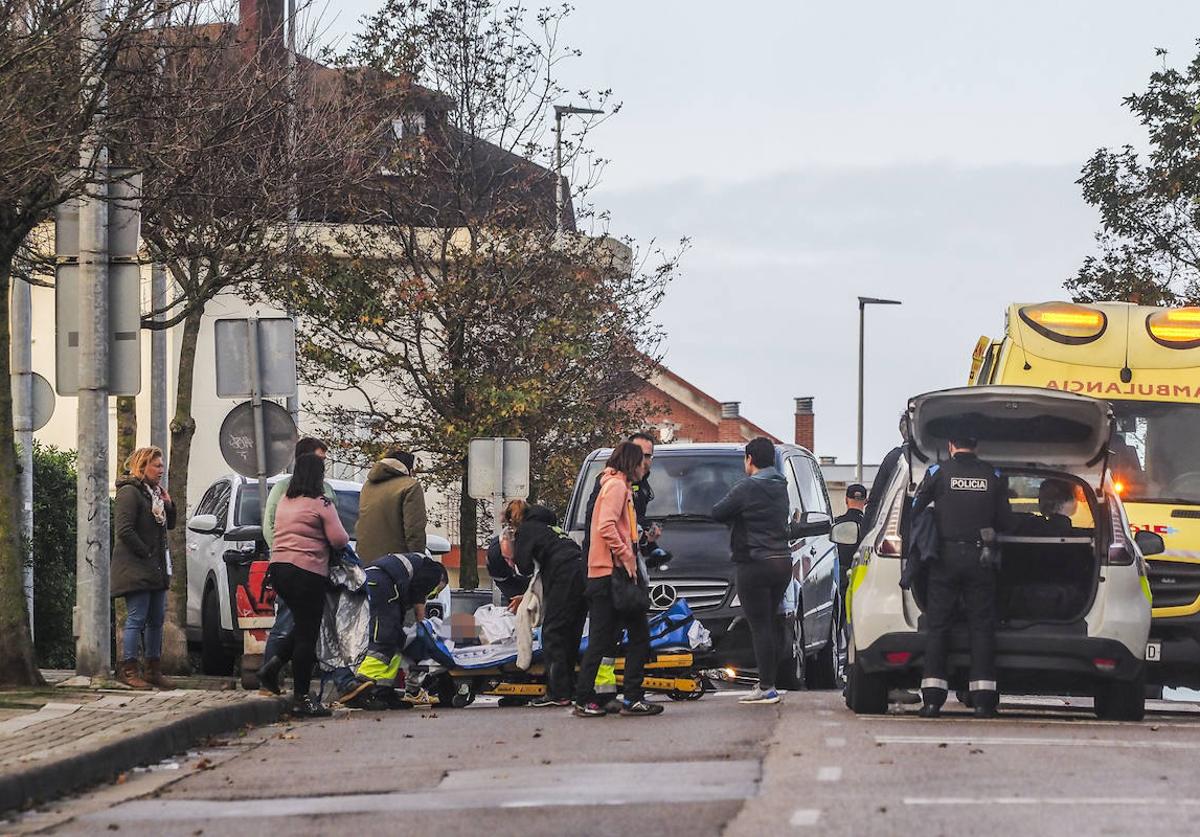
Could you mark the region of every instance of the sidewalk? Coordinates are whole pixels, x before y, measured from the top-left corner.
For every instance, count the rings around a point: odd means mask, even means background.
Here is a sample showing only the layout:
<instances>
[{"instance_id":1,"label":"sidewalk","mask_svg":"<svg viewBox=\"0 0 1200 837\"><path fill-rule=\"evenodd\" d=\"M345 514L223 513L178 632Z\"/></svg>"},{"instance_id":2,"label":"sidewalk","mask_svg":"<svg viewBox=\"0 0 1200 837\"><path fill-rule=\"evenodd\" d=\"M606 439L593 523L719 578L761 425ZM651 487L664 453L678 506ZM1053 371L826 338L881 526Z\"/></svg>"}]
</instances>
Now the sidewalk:
<instances>
[{"instance_id":1,"label":"sidewalk","mask_svg":"<svg viewBox=\"0 0 1200 837\"><path fill-rule=\"evenodd\" d=\"M200 688L182 688L167 692L143 692L83 689L68 687L0 692L0 813L49 799L85 786L112 779L135 766L155 763L210 736L229 732L242 726L275 722L282 713L284 702L233 689L217 691Z\"/></svg>"}]
</instances>

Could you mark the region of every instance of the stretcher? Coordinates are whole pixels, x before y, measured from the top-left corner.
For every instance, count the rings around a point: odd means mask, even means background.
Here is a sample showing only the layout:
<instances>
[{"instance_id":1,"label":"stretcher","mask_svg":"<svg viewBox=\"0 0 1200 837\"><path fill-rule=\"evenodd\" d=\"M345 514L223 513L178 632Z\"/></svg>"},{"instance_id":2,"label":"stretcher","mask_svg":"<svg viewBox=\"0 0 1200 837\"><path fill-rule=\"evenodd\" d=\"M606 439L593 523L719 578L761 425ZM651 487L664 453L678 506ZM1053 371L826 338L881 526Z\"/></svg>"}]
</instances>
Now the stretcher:
<instances>
[{"instance_id":1,"label":"stretcher","mask_svg":"<svg viewBox=\"0 0 1200 837\"><path fill-rule=\"evenodd\" d=\"M537 641L529 670L520 670L516 664L516 653L506 654L507 648L490 649L472 645L461 649L448 647L428 626L420 626L416 640L406 648L405 654L418 654L422 658L413 670L427 691L438 698L439 705L457 708L468 706L480 695L529 701L546 694L545 672ZM697 655L708 650L711 644L709 634L695 618L685 600L679 600L668 610L654 615L650 620L651 656L645 667L643 686L647 692L663 693L675 700L696 700L714 688L697 666ZM617 687L623 686L625 663L624 657L617 657L615 665ZM580 655L588 648L585 634L580 649Z\"/></svg>"}]
</instances>

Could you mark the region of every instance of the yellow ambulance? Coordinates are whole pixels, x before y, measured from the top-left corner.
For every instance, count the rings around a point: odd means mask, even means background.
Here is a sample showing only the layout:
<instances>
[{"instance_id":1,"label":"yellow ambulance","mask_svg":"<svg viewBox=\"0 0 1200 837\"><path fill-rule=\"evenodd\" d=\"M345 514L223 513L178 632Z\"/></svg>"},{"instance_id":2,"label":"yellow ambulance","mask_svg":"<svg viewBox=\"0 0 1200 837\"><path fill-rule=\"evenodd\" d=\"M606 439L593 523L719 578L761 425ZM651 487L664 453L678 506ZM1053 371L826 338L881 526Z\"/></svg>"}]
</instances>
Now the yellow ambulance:
<instances>
[{"instance_id":1,"label":"yellow ambulance","mask_svg":"<svg viewBox=\"0 0 1200 837\"><path fill-rule=\"evenodd\" d=\"M1163 308L1113 302L1091 303L1044 302L1009 306L1002 339L980 338L973 353L969 383L1033 386L1087 395L1110 401L1116 422L1108 462L1134 531L1147 530L1163 536L1167 551L1147 558L1154 616L1146 658L1150 683L1200 687L1200 307Z\"/></svg>"}]
</instances>

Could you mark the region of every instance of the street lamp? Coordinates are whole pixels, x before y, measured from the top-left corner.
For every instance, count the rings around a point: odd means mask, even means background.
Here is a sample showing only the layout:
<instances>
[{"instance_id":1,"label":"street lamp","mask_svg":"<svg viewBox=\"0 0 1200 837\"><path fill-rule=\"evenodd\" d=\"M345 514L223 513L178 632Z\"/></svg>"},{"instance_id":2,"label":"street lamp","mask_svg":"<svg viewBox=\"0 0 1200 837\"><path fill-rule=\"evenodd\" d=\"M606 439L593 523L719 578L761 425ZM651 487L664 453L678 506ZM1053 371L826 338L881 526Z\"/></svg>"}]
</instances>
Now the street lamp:
<instances>
[{"instance_id":1,"label":"street lamp","mask_svg":"<svg viewBox=\"0 0 1200 837\"><path fill-rule=\"evenodd\" d=\"M556 179L555 188L556 228L560 233L564 228L564 209L566 201L566 195L564 194L562 172L562 145L561 141L562 127L562 117L568 115L595 115L603 113L603 110L570 106L554 105L555 121L555 169Z\"/></svg>"},{"instance_id":2,"label":"street lamp","mask_svg":"<svg viewBox=\"0 0 1200 837\"><path fill-rule=\"evenodd\" d=\"M863 479L864 419L864 340L865 310L867 305L901 305L901 301L895 300L858 296L859 318L858 390L857 439L856 481L861 483Z\"/></svg>"}]
</instances>

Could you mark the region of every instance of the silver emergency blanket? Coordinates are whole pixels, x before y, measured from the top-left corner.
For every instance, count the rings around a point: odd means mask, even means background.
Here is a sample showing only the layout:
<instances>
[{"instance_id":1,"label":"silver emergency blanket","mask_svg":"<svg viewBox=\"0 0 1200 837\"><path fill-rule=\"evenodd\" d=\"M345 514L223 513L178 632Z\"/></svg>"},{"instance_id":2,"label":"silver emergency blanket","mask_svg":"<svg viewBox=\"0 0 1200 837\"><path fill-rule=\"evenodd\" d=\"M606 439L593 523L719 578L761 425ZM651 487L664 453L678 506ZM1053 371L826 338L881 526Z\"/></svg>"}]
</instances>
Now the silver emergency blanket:
<instances>
[{"instance_id":1,"label":"silver emergency blanket","mask_svg":"<svg viewBox=\"0 0 1200 837\"><path fill-rule=\"evenodd\" d=\"M345 667L355 670L365 655L368 641L370 616L366 590L366 574L361 566L340 561L331 564L330 581L334 588L326 593L326 603L316 648L317 660L322 669L328 671Z\"/></svg>"}]
</instances>

